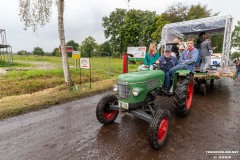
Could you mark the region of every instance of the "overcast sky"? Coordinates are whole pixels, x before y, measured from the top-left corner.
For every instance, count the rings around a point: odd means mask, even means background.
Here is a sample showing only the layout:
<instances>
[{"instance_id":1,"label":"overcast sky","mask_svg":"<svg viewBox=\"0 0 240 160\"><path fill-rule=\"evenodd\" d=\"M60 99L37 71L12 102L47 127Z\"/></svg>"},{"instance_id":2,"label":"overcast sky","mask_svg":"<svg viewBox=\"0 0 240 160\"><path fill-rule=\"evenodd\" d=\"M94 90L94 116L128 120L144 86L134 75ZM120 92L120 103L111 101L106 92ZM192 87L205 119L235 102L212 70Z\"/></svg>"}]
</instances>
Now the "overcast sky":
<instances>
[{"instance_id":1,"label":"overcast sky","mask_svg":"<svg viewBox=\"0 0 240 160\"><path fill-rule=\"evenodd\" d=\"M102 17L107 16L113 11L117 8L122 8L127 9L127 0L65 0L66 5L65 10L64 16L65 28L65 33L66 41L73 40L78 43L81 43L86 37L91 36L95 38L98 43L101 43L105 41L102 24ZM57 22L57 10L55 6L53 9L53 13L51 18L51 22L47 24L44 28L40 28L35 34L30 27L27 31L23 30L24 26L20 21L18 5L19 0L0 0L0 29L5 29L7 34L7 42L12 46L13 52L18 52L16 51L23 50L32 51L34 47L41 47L45 52L50 52L59 45ZM130 4L130 8L145 10L155 11L159 14L165 11L167 7L171 5L175 2L182 2L189 5L199 3L208 5L208 9L212 9L214 13L215 12L220 12L220 15L227 15L231 14L234 18L235 23L240 20L239 8L240 4L240 0L169 0L132 0Z\"/></svg>"}]
</instances>

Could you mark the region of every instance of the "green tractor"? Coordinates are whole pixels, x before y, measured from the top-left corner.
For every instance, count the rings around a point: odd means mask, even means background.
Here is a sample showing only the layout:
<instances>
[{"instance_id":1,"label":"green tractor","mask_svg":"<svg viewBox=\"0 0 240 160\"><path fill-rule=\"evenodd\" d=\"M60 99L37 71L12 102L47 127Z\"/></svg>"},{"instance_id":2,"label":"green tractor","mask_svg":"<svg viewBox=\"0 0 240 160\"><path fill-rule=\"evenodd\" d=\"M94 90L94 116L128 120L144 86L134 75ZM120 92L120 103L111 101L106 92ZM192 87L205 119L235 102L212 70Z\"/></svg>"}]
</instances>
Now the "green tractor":
<instances>
[{"instance_id":1,"label":"green tractor","mask_svg":"<svg viewBox=\"0 0 240 160\"><path fill-rule=\"evenodd\" d=\"M97 105L96 111L96 115L99 122L105 125L112 124L115 120L120 112L126 112L131 114L150 123L149 127L148 136L148 140L152 148L157 150L161 148L164 144L166 140L169 130L170 117L170 113L168 109L164 109L164 106L159 106L157 98L159 92L164 84L165 74L162 70L152 70L150 71L145 71L128 73L119 75L117 79L117 83L114 87L115 94L107 95L101 98ZM187 70L180 70L175 73L174 83L174 107L177 114L183 116L187 116L190 110L194 90L193 75Z\"/></svg>"}]
</instances>

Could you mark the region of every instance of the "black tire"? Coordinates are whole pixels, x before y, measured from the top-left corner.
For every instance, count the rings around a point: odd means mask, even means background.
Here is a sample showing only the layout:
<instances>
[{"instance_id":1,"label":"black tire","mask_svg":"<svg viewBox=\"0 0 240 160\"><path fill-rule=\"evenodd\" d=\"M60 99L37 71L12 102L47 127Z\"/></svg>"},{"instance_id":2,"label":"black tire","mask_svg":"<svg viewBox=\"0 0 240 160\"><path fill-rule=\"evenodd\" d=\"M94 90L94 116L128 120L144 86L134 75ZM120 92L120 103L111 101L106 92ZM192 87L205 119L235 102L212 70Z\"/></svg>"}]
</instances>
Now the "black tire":
<instances>
[{"instance_id":1,"label":"black tire","mask_svg":"<svg viewBox=\"0 0 240 160\"><path fill-rule=\"evenodd\" d=\"M207 87L205 83L201 83L203 84L200 84L200 92L202 95L206 95L207 93Z\"/></svg>"},{"instance_id":2,"label":"black tire","mask_svg":"<svg viewBox=\"0 0 240 160\"><path fill-rule=\"evenodd\" d=\"M169 130L170 117L170 113L168 110L158 109L156 113L154 115L149 127L148 134L148 139L149 143L153 149L158 150L163 146L166 140Z\"/></svg>"},{"instance_id":3,"label":"black tire","mask_svg":"<svg viewBox=\"0 0 240 160\"><path fill-rule=\"evenodd\" d=\"M114 110L110 109L109 105L112 104L118 105L116 104L118 104L117 100L118 100L116 96L114 95L107 95L103 97L102 97L98 103L97 105L96 112L96 116L99 122L105 125L108 125L114 122L117 117L117 116L119 112Z\"/></svg>"},{"instance_id":4,"label":"black tire","mask_svg":"<svg viewBox=\"0 0 240 160\"><path fill-rule=\"evenodd\" d=\"M210 82L210 88L213 88L214 86L214 79L211 79Z\"/></svg>"},{"instance_id":5,"label":"black tire","mask_svg":"<svg viewBox=\"0 0 240 160\"><path fill-rule=\"evenodd\" d=\"M192 101L192 99L194 91L194 86L193 77L192 75L188 75L185 77L180 77L178 80L178 82L175 90L174 99L174 108L177 115L183 116L187 116L189 113Z\"/></svg>"}]
</instances>

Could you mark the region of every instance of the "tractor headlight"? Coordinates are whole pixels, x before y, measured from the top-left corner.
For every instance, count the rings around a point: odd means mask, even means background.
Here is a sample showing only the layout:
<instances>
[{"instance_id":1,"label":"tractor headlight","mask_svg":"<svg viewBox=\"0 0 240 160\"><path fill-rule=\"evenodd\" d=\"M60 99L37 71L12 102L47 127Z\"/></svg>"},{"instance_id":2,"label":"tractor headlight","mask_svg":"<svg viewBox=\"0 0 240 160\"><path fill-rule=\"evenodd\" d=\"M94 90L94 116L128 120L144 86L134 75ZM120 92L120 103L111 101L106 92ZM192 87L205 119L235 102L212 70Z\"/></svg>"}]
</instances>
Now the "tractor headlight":
<instances>
[{"instance_id":1,"label":"tractor headlight","mask_svg":"<svg viewBox=\"0 0 240 160\"><path fill-rule=\"evenodd\" d=\"M114 84L113 91L117 92L118 91L118 87L119 86L115 85Z\"/></svg>"},{"instance_id":2,"label":"tractor headlight","mask_svg":"<svg viewBox=\"0 0 240 160\"><path fill-rule=\"evenodd\" d=\"M138 96L139 92L139 89L138 88L134 88L132 91L132 93L134 96Z\"/></svg>"}]
</instances>

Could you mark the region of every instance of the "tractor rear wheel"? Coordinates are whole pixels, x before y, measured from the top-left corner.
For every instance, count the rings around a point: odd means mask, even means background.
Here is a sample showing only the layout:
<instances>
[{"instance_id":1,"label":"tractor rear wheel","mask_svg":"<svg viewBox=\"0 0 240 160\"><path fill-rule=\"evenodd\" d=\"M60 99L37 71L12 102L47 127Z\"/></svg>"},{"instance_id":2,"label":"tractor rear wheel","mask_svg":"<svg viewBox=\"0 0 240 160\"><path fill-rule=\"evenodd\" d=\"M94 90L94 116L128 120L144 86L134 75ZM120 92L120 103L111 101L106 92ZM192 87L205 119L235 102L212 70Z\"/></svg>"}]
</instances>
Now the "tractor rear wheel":
<instances>
[{"instance_id":1,"label":"tractor rear wheel","mask_svg":"<svg viewBox=\"0 0 240 160\"><path fill-rule=\"evenodd\" d=\"M174 101L174 108L177 114L178 115L183 116L187 116L190 110L191 105L192 101L192 99L194 91L194 86L193 77L192 75L188 75L185 77L180 77L178 80L178 82L175 90Z\"/></svg>"},{"instance_id":2,"label":"tractor rear wheel","mask_svg":"<svg viewBox=\"0 0 240 160\"><path fill-rule=\"evenodd\" d=\"M116 105L118 104L117 100L118 100L116 96L114 95L107 95L103 97L102 97L98 103L97 105L96 112L96 116L99 122L105 125L108 125L114 122L117 117L117 116L119 112L114 110L110 109L110 105Z\"/></svg>"},{"instance_id":3,"label":"tractor rear wheel","mask_svg":"<svg viewBox=\"0 0 240 160\"><path fill-rule=\"evenodd\" d=\"M155 113L151 122L150 125L148 132L148 140L152 148L157 150L161 148L164 144L166 140L168 133L169 129L170 117L170 113L168 110L158 109L156 113Z\"/></svg>"}]
</instances>

